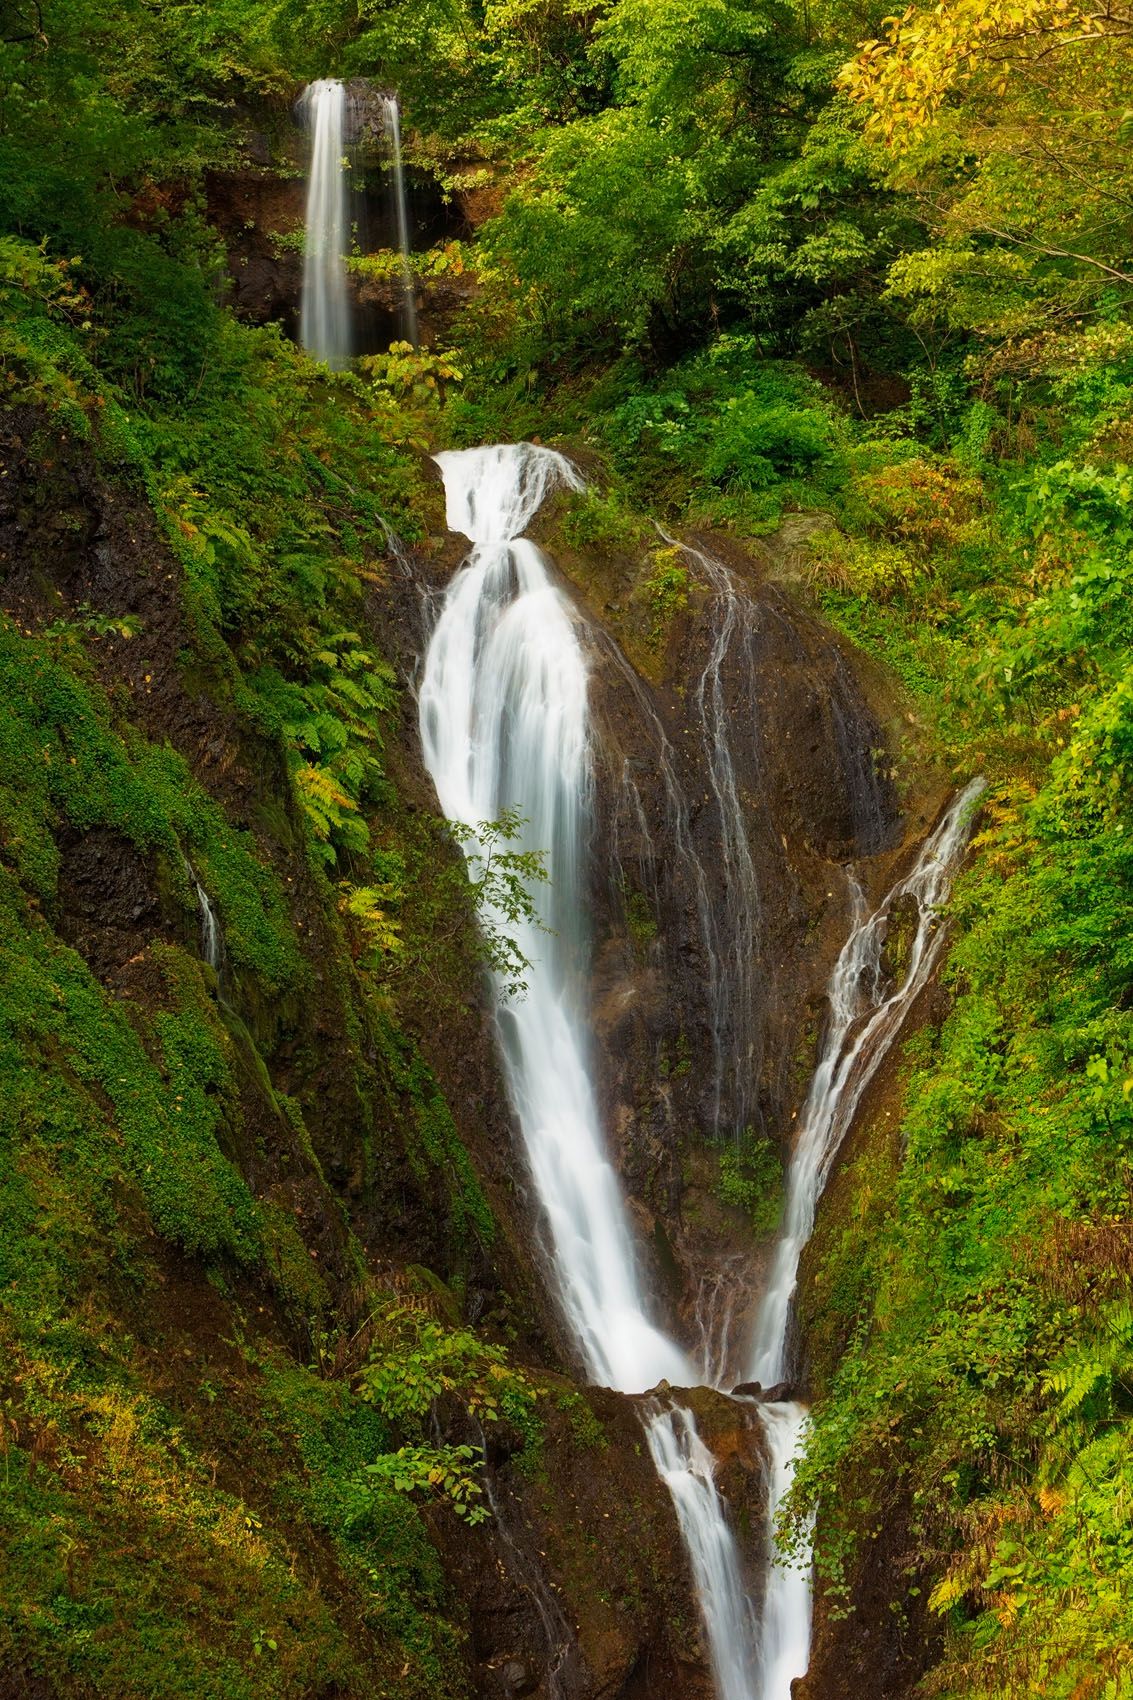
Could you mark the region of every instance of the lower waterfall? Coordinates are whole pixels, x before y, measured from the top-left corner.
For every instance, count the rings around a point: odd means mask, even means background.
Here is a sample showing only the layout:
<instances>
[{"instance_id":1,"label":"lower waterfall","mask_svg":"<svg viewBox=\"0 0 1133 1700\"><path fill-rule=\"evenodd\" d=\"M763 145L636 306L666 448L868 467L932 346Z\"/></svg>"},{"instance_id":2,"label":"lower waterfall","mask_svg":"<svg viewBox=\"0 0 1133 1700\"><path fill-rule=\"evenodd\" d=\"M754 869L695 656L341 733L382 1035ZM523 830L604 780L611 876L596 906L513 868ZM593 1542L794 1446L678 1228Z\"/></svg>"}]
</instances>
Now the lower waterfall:
<instances>
[{"instance_id":1,"label":"lower waterfall","mask_svg":"<svg viewBox=\"0 0 1133 1700\"><path fill-rule=\"evenodd\" d=\"M542 853L549 879L532 890L535 915L509 927L528 964L526 993L515 997L497 975L493 992L505 1079L546 1224L548 1258L557 1299L587 1370L600 1383L631 1394L712 1379L653 1322L640 1287L627 1208L606 1150L594 1083L587 1002L586 849L593 802L593 757L586 658L579 616L551 579L538 547L521 535L547 495L557 487L582 487L567 459L546 448L520 443L439 454L450 529L468 536L473 548L447 589L427 650L418 698L424 758L446 818L465 829L465 854L474 875L486 852L473 830L511 811L523 821L519 849ZM857 886L855 922L831 979L829 1027L795 1142L788 1175L786 1212L753 1342L751 1379L769 1387L788 1377L790 1312L801 1251L812 1231L817 1200L861 1096L938 958L944 936L935 919L965 845L974 785L956 799L906 875L870 915ZM789 1700L791 1680L807 1669L810 1630L809 1555L793 1566L776 1561L771 1531L806 1425L806 1408L794 1401L758 1405L770 1459L767 1590L758 1623L745 1589L738 1551L693 1414L661 1389L644 1414L650 1454L672 1497L699 1597L718 1700ZM896 989L883 976L882 953L892 907L904 898L916 905L917 924L905 975Z\"/></svg>"}]
</instances>

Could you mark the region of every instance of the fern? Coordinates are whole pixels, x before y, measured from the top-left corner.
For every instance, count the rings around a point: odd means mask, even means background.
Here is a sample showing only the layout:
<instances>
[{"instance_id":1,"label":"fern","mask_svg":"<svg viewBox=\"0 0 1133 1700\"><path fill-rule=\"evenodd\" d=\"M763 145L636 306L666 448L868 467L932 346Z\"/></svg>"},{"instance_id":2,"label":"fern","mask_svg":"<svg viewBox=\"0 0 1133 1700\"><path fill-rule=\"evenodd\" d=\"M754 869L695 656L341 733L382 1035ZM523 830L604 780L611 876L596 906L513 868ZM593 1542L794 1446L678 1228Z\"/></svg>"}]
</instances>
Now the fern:
<instances>
[{"instance_id":1,"label":"fern","mask_svg":"<svg viewBox=\"0 0 1133 1700\"><path fill-rule=\"evenodd\" d=\"M401 923L389 914L389 906L398 902L402 895L401 888L391 883L363 886L340 882L339 889L341 894L339 910L356 922L365 946L384 955L398 954L404 950L404 943L400 936Z\"/></svg>"},{"instance_id":2,"label":"fern","mask_svg":"<svg viewBox=\"0 0 1133 1700\"><path fill-rule=\"evenodd\" d=\"M346 816L357 809L357 804L335 781L325 768L304 763L296 770L295 779L300 804L317 839L327 842L335 830L344 824Z\"/></svg>"}]
</instances>

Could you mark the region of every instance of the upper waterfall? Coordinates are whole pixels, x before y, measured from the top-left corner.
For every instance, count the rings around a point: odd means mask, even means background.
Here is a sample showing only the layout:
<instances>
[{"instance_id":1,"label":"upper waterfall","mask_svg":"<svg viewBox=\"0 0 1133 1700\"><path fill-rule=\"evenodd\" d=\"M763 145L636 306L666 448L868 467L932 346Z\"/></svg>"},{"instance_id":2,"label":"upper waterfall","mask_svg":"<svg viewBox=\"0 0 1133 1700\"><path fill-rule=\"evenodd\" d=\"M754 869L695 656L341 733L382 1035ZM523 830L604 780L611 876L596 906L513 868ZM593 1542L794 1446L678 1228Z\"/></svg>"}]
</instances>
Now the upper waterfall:
<instances>
[{"instance_id":1,"label":"upper waterfall","mask_svg":"<svg viewBox=\"0 0 1133 1700\"><path fill-rule=\"evenodd\" d=\"M405 338L416 347L419 340L414 284L410 255L409 203L402 155L400 102L396 94L382 96L381 108L390 155L396 230L402 277L403 297L402 313Z\"/></svg>"},{"instance_id":2,"label":"upper waterfall","mask_svg":"<svg viewBox=\"0 0 1133 1700\"><path fill-rule=\"evenodd\" d=\"M342 162L346 143L348 101L342 81L322 78L308 85L300 98L300 109L311 138L300 321L300 341L312 354L333 368L344 367L352 354L351 328L345 262L349 238L346 180Z\"/></svg>"}]
</instances>

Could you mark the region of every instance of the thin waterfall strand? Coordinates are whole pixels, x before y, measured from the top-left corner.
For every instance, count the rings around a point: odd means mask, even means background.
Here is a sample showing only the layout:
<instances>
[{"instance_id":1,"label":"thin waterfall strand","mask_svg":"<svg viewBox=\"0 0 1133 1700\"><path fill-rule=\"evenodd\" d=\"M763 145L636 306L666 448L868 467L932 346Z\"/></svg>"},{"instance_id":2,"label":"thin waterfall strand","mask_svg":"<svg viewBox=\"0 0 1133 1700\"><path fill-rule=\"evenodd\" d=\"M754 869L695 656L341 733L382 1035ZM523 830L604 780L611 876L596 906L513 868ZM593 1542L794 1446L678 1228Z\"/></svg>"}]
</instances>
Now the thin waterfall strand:
<instances>
[{"instance_id":1,"label":"thin waterfall strand","mask_svg":"<svg viewBox=\"0 0 1133 1700\"><path fill-rule=\"evenodd\" d=\"M749 1379L770 1387L789 1378L791 1313L801 1254L813 1231L817 1202L864 1093L937 964L945 937L938 918L967 845L971 813L984 782L976 780L957 796L923 846L911 872L898 881L875 911L868 913L859 887L853 886L855 921L833 971L829 989L830 1017L821 1055L803 1110L788 1173L785 1219L756 1325ZM786 1563L775 1557L774 1523L805 1437L807 1411L798 1401L760 1405L770 1456L767 1546L770 1563L761 1625L760 1700L789 1700L791 1680L805 1673L809 1659L811 1604L809 1544ZM895 988L887 984L881 959L894 907L905 899L916 908L916 927L903 977Z\"/></svg>"},{"instance_id":2,"label":"thin waterfall strand","mask_svg":"<svg viewBox=\"0 0 1133 1700\"><path fill-rule=\"evenodd\" d=\"M197 877L192 874L197 906L202 955L209 967L219 974L223 965L224 953L223 934L214 905Z\"/></svg>"},{"instance_id":3,"label":"thin waterfall strand","mask_svg":"<svg viewBox=\"0 0 1133 1700\"><path fill-rule=\"evenodd\" d=\"M559 1301L588 1369L601 1382L629 1393L694 1379L687 1357L649 1320L639 1287L629 1222L614 1170L606 1157L590 1066L588 1036L580 991L586 954L583 855L592 784L586 663L573 610L550 580L541 553L520 534L552 488L581 485L570 463L550 450L523 444L441 454L449 526L469 537L475 547L450 586L426 655L419 707L424 757L448 819L474 827L514 808L525 818L521 848L544 852L550 882L532 893L544 928L522 920L516 941L531 965L525 996L514 998L497 978L495 996L505 1076L550 1236L550 1260ZM713 1460L697 1434L693 1414L670 1402L657 1404L645 1417L649 1450L672 1496L698 1593L720 1700L751 1700L753 1628L736 1549L713 1478ZM481 853L473 840L466 853L475 872Z\"/></svg>"},{"instance_id":4,"label":"thin waterfall strand","mask_svg":"<svg viewBox=\"0 0 1133 1700\"><path fill-rule=\"evenodd\" d=\"M690 1560L706 1630L717 1700L750 1700L755 1690L755 1627L751 1603L744 1590L739 1555L714 1479L715 1459L700 1437L691 1412L674 1404L667 1409L656 1403L645 1425L653 1463L669 1489Z\"/></svg>"},{"instance_id":5,"label":"thin waterfall strand","mask_svg":"<svg viewBox=\"0 0 1133 1700\"><path fill-rule=\"evenodd\" d=\"M311 138L300 320L300 342L315 357L334 369L345 367L352 353L350 316L345 263L348 243L347 187L343 159L346 142L348 102L344 85L336 79L322 79L309 84L300 98L300 110Z\"/></svg>"},{"instance_id":6,"label":"thin waterfall strand","mask_svg":"<svg viewBox=\"0 0 1133 1700\"><path fill-rule=\"evenodd\" d=\"M410 235L407 190L402 155L399 100L395 94L382 97L383 120L390 151L394 203L403 288L403 325L406 339L416 348L419 342L414 280L410 255Z\"/></svg>"},{"instance_id":7,"label":"thin waterfall strand","mask_svg":"<svg viewBox=\"0 0 1133 1700\"><path fill-rule=\"evenodd\" d=\"M727 567L705 552L679 546L707 577L714 596L714 637L708 661L696 687L696 701L710 780L720 823L720 846L727 897L727 924L723 930L711 905L702 910L711 981L715 1059L714 1133L720 1135L725 1094L731 1111L731 1131L741 1133L747 1123L751 1086L756 1074L758 885L729 737L731 718L726 705L724 667L735 637L749 644L753 605L739 592Z\"/></svg>"}]
</instances>

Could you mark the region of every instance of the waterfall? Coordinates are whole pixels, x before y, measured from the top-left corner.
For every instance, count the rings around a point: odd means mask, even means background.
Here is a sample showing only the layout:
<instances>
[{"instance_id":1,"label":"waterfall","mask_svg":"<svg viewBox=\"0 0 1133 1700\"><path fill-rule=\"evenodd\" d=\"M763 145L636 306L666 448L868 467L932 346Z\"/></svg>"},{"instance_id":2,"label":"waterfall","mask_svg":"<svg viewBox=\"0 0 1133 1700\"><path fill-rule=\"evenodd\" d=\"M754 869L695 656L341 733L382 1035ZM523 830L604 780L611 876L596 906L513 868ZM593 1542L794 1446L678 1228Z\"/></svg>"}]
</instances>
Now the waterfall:
<instances>
[{"instance_id":1,"label":"waterfall","mask_svg":"<svg viewBox=\"0 0 1133 1700\"><path fill-rule=\"evenodd\" d=\"M351 331L345 260L349 239L346 179L343 158L347 135L347 95L343 83L332 78L309 83L300 98L299 110L312 139L307 201L300 323L300 343L318 359L336 370L345 366L351 354Z\"/></svg>"},{"instance_id":2,"label":"waterfall","mask_svg":"<svg viewBox=\"0 0 1133 1700\"><path fill-rule=\"evenodd\" d=\"M190 870L195 893L203 959L218 974L223 964L224 953L223 937L218 917L211 900L195 874Z\"/></svg>"},{"instance_id":3,"label":"waterfall","mask_svg":"<svg viewBox=\"0 0 1133 1700\"><path fill-rule=\"evenodd\" d=\"M670 1492L689 1556L707 1634L717 1700L751 1700L756 1680L754 1658L755 1633L751 1603L744 1591L738 1550L714 1481L715 1459L698 1435L691 1412L675 1405L666 1410L656 1403L646 1427L652 1460Z\"/></svg>"},{"instance_id":4,"label":"waterfall","mask_svg":"<svg viewBox=\"0 0 1133 1700\"><path fill-rule=\"evenodd\" d=\"M580 619L524 530L551 490L582 485L570 463L551 450L522 443L440 454L449 526L471 539L472 551L449 585L425 657L418 712L426 764L448 819L473 829L511 809L523 819L521 848L544 853L550 881L533 889L534 917L511 927L530 966L525 995L494 983L496 1021L505 1079L547 1226L549 1262L556 1296L587 1369L598 1381L629 1393L721 1375L728 1361L727 1318L717 1318L712 1285L703 1285L696 1318L705 1362L699 1371L649 1317L638 1280L628 1213L604 1146L592 1071L586 1005L585 848L594 803L587 658ZM813 1228L817 1201L864 1092L940 958L944 935L937 918L966 845L971 806L981 787L976 781L954 800L906 873L871 914L852 874L853 923L830 980L828 1024L788 1171L786 1209L755 1331L750 1376L767 1388L789 1377L791 1312L800 1256ZM791 1399L758 1403L769 1459L766 1592L757 1626L743 1584L739 1555L693 1414L662 1389L643 1414L650 1454L672 1497L701 1606L718 1700L786 1700L809 1660L811 1601L809 1550L792 1565L775 1557L774 1524L807 1428L807 1408ZM737 634L750 649L753 615L722 564L691 550L715 595L714 640L695 695L720 827L732 936L704 935L716 1015L716 1062L732 1074L742 1103L749 1053L755 970L738 958L753 948L759 900L728 737L722 667ZM707 909L704 870L691 849L667 740L659 731L657 757L676 806L681 863ZM894 985L882 962L891 916L898 905L913 907L917 922L902 975ZM464 850L474 875L485 853L473 836ZM727 1272L716 1285L726 1301L732 1282Z\"/></svg>"},{"instance_id":5,"label":"waterfall","mask_svg":"<svg viewBox=\"0 0 1133 1700\"><path fill-rule=\"evenodd\" d=\"M686 1356L648 1317L637 1275L630 1224L615 1172L606 1156L594 1088L584 998L586 956L584 854L591 805L592 771L586 660L574 609L552 582L539 549L520 535L547 494L557 486L581 487L579 477L563 456L522 443L440 454L449 527L470 537L473 551L451 582L426 654L418 711L425 759L447 818L474 827L514 808L524 819L521 848L544 852L550 880L532 893L542 925L521 921L516 940L530 964L526 994L513 997L497 979L494 998L505 1078L550 1236L550 1261L557 1297L588 1370L598 1381L626 1392L641 1392L665 1381L687 1386L695 1374ZM714 1482L712 1457L699 1438L692 1413L670 1402L657 1402L645 1415L649 1450L672 1496L700 1600L720 1700L750 1700L752 1631L736 1550ZM474 840L466 851L474 872L480 855Z\"/></svg>"},{"instance_id":6,"label":"waterfall","mask_svg":"<svg viewBox=\"0 0 1133 1700\"><path fill-rule=\"evenodd\" d=\"M854 923L833 971L829 989L829 1020L818 1063L801 1116L788 1173L785 1216L755 1328L749 1377L768 1388L791 1377L790 1322L801 1254L813 1230L817 1203L863 1095L939 959L945 935L938 918L967 843L972 807L984 784L977 779L956 797L924 844L911 871L896 883L875 911L868 913L860 888L853 884ZM771 1456L766 1546L771 1560L761 1624L760 1700L790 1700L790 1680L805 1673L809 1658L811 1599L808 1553L783 1564L775 1558L774 1522L805 1435L807 1412L797 1400L759 1406ZM894 907L907 900L916 912L916 925L903 975L895 986L887 982L882 956Z\"/></svg>"},{"instance_id":7,"label":"waterfall","mask_svg":"<svg viewBox=\"0 0 1133 1700\"><path fill-rule=\"evenodd\" d=\"M193 891L196 906L201 954L204 961L219 975L224 965L225 950L223 932L215 906L188 858L182 853L180 859L183 872Z\"/></svg>"},{"instance_id":8,"label":"waterfall","mask_svg":"<svg viewBox=\"0 0 1133 1700\"><path fill-rule=\"evenodd\" d=\"M473 540L473 551L451 583L427 652L418 705L425 760L447 818L473 827L514 809L524 820L519 848L544 853L550 881L534 890L539 925L525 920L510 928L530 966L526 994L513 998L496 985L497 1017L506 1080L549 1229L551 1260L562 1308L590 1372L602 1383L629 1392L650 1388L663 1378L687 1385L691 1374L683 1353L648 1320L638 1288L630 1227L615 1172L605 1154L590 1064L582 981L585 953L583 855L590 804L591 774L586 662L572 608L550 579L539 549L519 534L555 485L580 486L568 461L549 450L523 444L440 454L449 526ZM474 868L480 852L472 840L468 855Z\"/></svg>"},{"instance_id":9,"label":"waterfall","mask_svg":"<svg viewBox=\"0 0 1133 1700\"><path fill-rule=\"evenodd\" d=\"M406 339L416 348L419 342L415 297L415 286L410 254L410 237L407 190L402 156L399 101L396 95L382 96L383 121L391 158L393 195L403 289L403 326Z\"/></svg>"}]
</instances>

